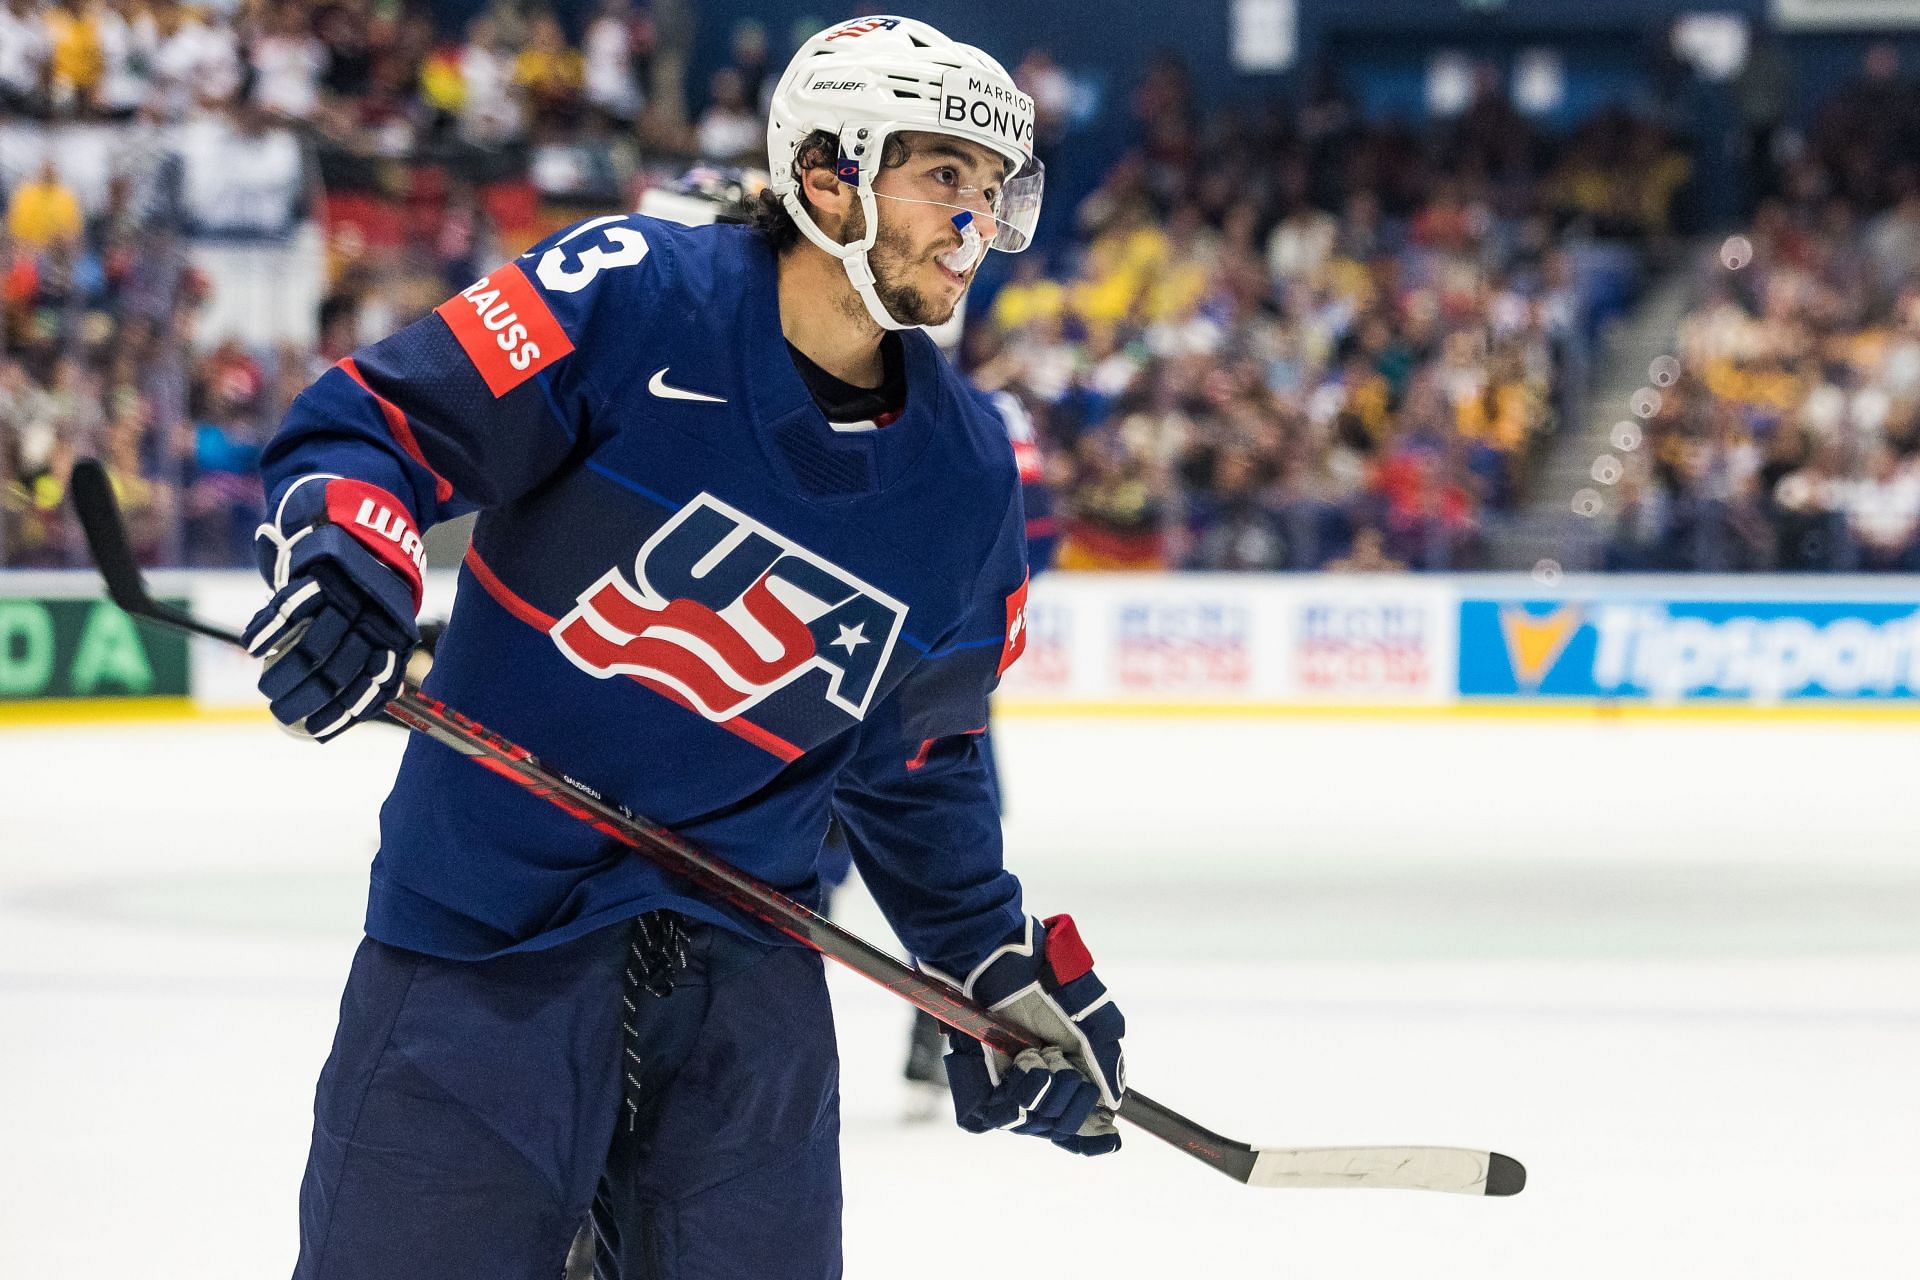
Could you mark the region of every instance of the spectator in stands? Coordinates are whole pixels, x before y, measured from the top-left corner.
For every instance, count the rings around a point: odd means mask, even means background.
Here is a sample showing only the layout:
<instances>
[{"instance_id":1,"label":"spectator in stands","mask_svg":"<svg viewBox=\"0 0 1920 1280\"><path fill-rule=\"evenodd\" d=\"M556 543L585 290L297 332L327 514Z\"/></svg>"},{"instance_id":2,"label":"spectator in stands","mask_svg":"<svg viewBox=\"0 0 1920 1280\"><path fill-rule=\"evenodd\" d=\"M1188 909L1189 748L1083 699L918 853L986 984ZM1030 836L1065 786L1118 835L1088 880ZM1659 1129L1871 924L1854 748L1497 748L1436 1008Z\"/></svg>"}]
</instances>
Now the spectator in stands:
<instances>
[{"instance_id":1,"label":"spectator in stands","mask_svg":"<svg viewBox=\"0 0 1920 1280\"><path fill-rule=\"evenodd\" d=\"M1035 127L1036 149L1045 154L1062 138L1069 124L1077 91L1072 77L1054 59L1049 49L1037 47L1028 51L1012 72L1015 83L1035 100Z\"/></svg>"},{"instance_id":2,"label":"spectator in stands","mask_svg":"<svg viewBox=\"0 0 1920 1280\"><path fill-rule=\"evenodd\" d=\"M189 562L219 565L244 559L254 531L262 515L264 500L257 474L261 441L271 429L262 412L267 402L267 377L260 363L242 344L230 338L196 363L191 374L190 404L194 417L190 431L180 432L177 449L180 479L185 493L186 546Z\"/></svg>"},{"instance_id":3,"label":"spectator in stands","mask_svg":"<svg viewBox=\"0 0 1920 1280\"><path fill-rule=\"evenodd\" d=\"M151 78L159 37L153 14L136 0L106 0L92 11L101 57L101 74L95 98L96 111L109 121L130 121L148 102L152 87Z\"/></svg>"},{"instance_id":4,"label":"spectator in stands","mask_svg":"<svg viewBox=\"0 0 1920 1280\"><path fill-rule=\"evenodd\" d=\"M1400 572L1408 567L1405 562L1396 559L1386 552L1384 536L1378 527L1366 524L1356 531L1351 552L1327 564L1327 569L1332 572L1359 573Z\"/></svg>"},{"instance_id":5,"label":"spectator in stands","mask_svg":"<svg viewBox=\"0 0 1920 1280\"><path fill-rule=\"evenodd\" d=\"M55 360L52 388L47 394L59 433L82 451L91 451L99 445L99 433L106 419L101 399L99 378L78 356L66 354Z\"/></svg>"},{"instance_id":6,"label":"spectator in stands","mask_svg":"<svg viewBox=\"0 0 1920 1280\"><path fill-rule=\"evenodd\" d=\"M710 101L697 126L697 147L701 158L720 163L741 163L759 154L765 148L765 122L746 97L745 81L738 69L726 68L714 73L710 83Z\"/></svg>"},{"instance_id":7,"label":"spectator in stands","mask_svg":"<svg viewBox=\"0 0 1920 1280\"><path fill-rule=\"evenodd\" d=\"M644 105L635 63L643 38L642 24L630 0L603 0L600 10L588 26L583 41L585 92L588 103L611 120L629 124L638 117Z\"/></svg>"},{"instance_id":8,"label":"spectator in stands","mask_svg":"<svg viewBox=\"0 0 1920 1280\"><path fill-rule=\"evenodd\" d=\"M344 126L343 139L354 149L365 154L399 157L412 155L417 143L421 114L415 92L418 79L418 60L404 43L396 41L404 27L388 18L375 19L380 37L364 91L334 113L334 120Z\"/></svg>"},{"instance_id":9,"label":"spectator in stands","mask_svg":"<svg viewBox=\"0 0 1920 1280\"><path fill-rule=\"evenodd\" d=\"M1865 252L1874 267L1873 285L1882 298L1892 298L1920 275L1920 167L1906 167L1895 176L1900 195L1894 206L1873 219L1865 234Z\"/></svg>"},{"instance_id":10,"label":"spectator in stands","mask_svg":"<svg viewBox=\"0 0 1920 1280\"><path fill-rule=\"evenodd\" d=\"M1650 484L1637 470L1629 470L1619 480L1609 508L1612 527L1603 554L1601 568L1611 572L1653 572L1668 568L1668 549L1665 544L1669 524L1665 491L1661 486Z\"/></svg>"},{"instance_id":11,"label":"spectator in stands","mask_svg":"<svg viewBox=\"0 0 1920 1280\"><path fill-rule=\"evenodd\" d=\"M1902 75L1898 47L1881 41L1866 49L1860 77L1832 96L1821 111L1810 136L1810 158L1822 169L1828 188L1864 212L1886 207L1897 195L1892 184L1903 163L1910 166L1915 155L1920 153L1920 85Z\"/></svg>"},{"instance_id":12,"label":"spectator in stands","mask_svg":"<svg viewBox=\"0 0 1920 1280\"><path fill-rule=\"evenodd\" d=\"M316 7L311 20L312 30L323 46L325 59L320 84L328 97L348 102L366 92L371 83L375 52L371 37L371 5L365 0L328 0Z\"/></svg>"},{"instance_id":13,"label":"spectator in stands","mask_svg":"<svg viewBox=\"0 0 1920 1280\"><path fill-rule=\"evenodd\" d=\"M50 48L50 105L55 113L71 116L91 113L104 70L104 57L98 26L91 5L78 0L49 5L44 16Z\"/></svg>"},{"instance_id":14,"label":"spectator in stands","mask_svg":"<svg viewBox=\"0 0 1920 1280\"><path fill-rule=\"evenodd\" d=\"M1852 568L1846 521L1850 492L1836 445L1826 444L1814 449L1804 465L1783 475L1776 483L1772 494L1773 517L1778 556L1777 567L1788 572L1835 570Z\"/></svg>"},{"instance_id":15,"label":"spectator in stands","mask_svg":"<svg viewBox=\"0 0 1920 1280\"><path fill-rule=\"evenodd\" d=\"M515 61L513 83L523 96L531 126L537 131L561 130L579 123L584 99L586 66L580 53L569 45L556 17L543 13L532 20L528 44Z\"/></svg>"},{"instance_id":16,"label":"spectator in stands","mask_svg":"<svg viewBox=\"0 0 1920 1280\"><path fill-rule=\"evenodd\" d=\"M755 115L764 118L777 76L768 59L768 38L765 26L757 20L743 18L733 25L730 42L730 68L738 74L741 97Z\"/></svg>"},{"instance_id":17,"label":"spectator in stands","mask_svg":"<svg viewBox=\"0 0 1920 1280\"><path fill-rule=\"evenodd\" d=\"M252 44L247 54L253 75L252 100L272 116L291 121L306 121L314 116L319 105L321 76L328 63L328 50L311 31L301 4L282 3L267 12L264 31Z\"/></svg>"},{"instance_id":18,"label":"spectator in stands","mask_svg":"<svg viewBox=\"0 0 1920 1280\"><path fill-rule=\"evenodd\" d=\"M158 564L167 548L176 499L172 486L160 478L146 462L146 425L141 404L137 400L123 410L105 430L98 454L112 483L134 554L144 565ZM233 561L225 558L212 562L224 565Z\"/></svg>"},{"instance_id":19,"label":"spectator in stands","mask_svg":"<svg viewBox=\"0 0 1920 1280\"><path fill-rule=\"evenodd\" d=\"M44 455L31 456L21 449L6 469L11 477L7 488L5 528L12 543L6 562L15 567L62 567L69 563L74 541L70 523L66 518L65 499L75 454L71 443L57 437L50 439Z\"/></svg>"},{"instance_id":20,"label":"spectator in stands","mask_svg":"<svg viewBox=\"0 0 1920 1280\"><path fill-rule=\"evenodd\" d=\"M1293 562L1276 513L1262 494L1253 452L1243 448L1230 448L1215 454L1213 472L1204 488L1197 493L1189 520L1191 549L1185 558L1184 568L1219 571L1260 571L1287 568Z\"/></svg>"},{"instance_id":21,"label":"spectator in stands","mask_svg":"<svg viewBox=\"0 0 1920 1280\"><path fill-rule=\"evenodd\" d=\"M47 28L33 0L5 0L0 9L0 104L8 113L30 116L44 116L48 108L48 80L52 50Z\"/></svg>"},{"instance_id":22,"label":"spectator in stands","mask_svg":"<svg viewBox=\"0 0 1920 1280\"><path fill-rule=\"evenodd\" d=\"M17 358L0 359L0 424L8 428L12 451L12 473L16 478L32 476L45 468L57 437L57 410L52 398L36 384L22 363Z\"/></svg>"},{"instance_id":23,"label":"spectator in stands","mask_svg":"<svg viewBox=\"0 0 1920 1280\"><path fill-rule=\"evenodd\" d=\"M240 87L243 69L234 29L224 21L207 21L198 10L172 2L154 6L159 39L154 56L154 84L161 117L177 121L202 112L215 112L233 100Z\"/></svg>"},{"instance_id":24,"label":"spectator in stands","mask_svg":"<svg viewBox=\"0 0 1920 1280\"><path fill-rule=\"evenodd\" d=\"M1282 188L1279 216L1268 237L1266 245L1266 264L1269 275L1279 285L1318 281L1335 255L1340 223L1330 214L1314 206L1308 196L1309 179L1304 162L1296 162L1279 175Z\"/></svg>"},{"instance_id":25,"label":"spectator in stands","mask_svg":"<svg viewBox=\"0 0 1920 1280\"><path fill-rule=\"evenodd\" d=\"M80 214L80 200L60 178L60 173L50 156L41 162L32 182L21 183L7 204L7 234L13 237L14 243L30 251L43 251L56 245L79 239L83 224Z\"/></svg>"},{"instance_id":26,"label":"spectator in stands","mask_svg":"<svg viewBox=\"0 0 1920 1280\"><path fill-rule=\"evenodd\" d=\"M1920 529L1920 479L1911 460L1901 458L1890 445L1882 443L1872 449L1865 476L1853 485L1847 509L1849 531L1860 547L1860 568L1869 571L1911 571L1916 568L1915 535Z\"/></svg>"},{"instance_id":27,"label":"spectator in stands","mask_svg":"<svg viewBox=\"0 0 1920 1280\"><path fill-rule=\"evenodd\" d=\"M1165 487L1146 457L1090 434L1082 439L1063 477L1071 482L1067 491L1065 532L1056 554L1056 566L1067 570L1149 570L1171 568L1166 546L1164 502L1160 496Z\"/></svg>"},{"instance_id":28,"label":"spectator in stands","mask_svg":"<svg viewBox=\"0 0 1920 1280\"><path fill-rule=\"evenodd\" d=\"M518 138L523 130L523 114L518 93L514 86L514 58L512 47L498 23L490 16L481 16L468 23L466 43L460 54L459 68L462 86L459 102L460 135L464 141L479 146L498 145Z\"/></svg>"},{"instance_id":29,"label":"spectator in stands","mask_svg":"<svg viewBox=\"0 0 1920 1280\"><path fill-rule=\"evenodd\" d=\"M62 513L67 484L76 452L71 432L55 398L38 385L19 360L0 360L0 456L0 474L5 480L3 526L9 542L0 563L32 567L57 567L65 564L72 544L70 526Z\"/></svg>"}]
</instances>

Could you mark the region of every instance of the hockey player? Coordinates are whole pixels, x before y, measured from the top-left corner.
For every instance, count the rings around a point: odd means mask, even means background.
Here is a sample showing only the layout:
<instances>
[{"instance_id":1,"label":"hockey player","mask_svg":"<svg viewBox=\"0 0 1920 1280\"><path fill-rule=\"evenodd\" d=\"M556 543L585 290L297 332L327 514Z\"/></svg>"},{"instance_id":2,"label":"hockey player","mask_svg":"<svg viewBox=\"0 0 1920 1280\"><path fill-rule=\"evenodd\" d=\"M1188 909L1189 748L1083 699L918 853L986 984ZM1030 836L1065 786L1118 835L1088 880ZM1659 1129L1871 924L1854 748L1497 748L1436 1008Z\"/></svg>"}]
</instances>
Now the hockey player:
<instances>
[{"instance_id":1,"label":"hockey player","mask_svg":"<svg viewBox=\"0 0 1920 1280\"><path fill-rule=\"evenodd\" d=\"M752 222L757 203L751 194L765 188L764 175L729 167L696 166L676 179L648 188L638 205L641 213L689 225ZM1014 450L1025 517L1025 548L1030 577L1050 566L1055 539L1051 494L1045 483L1035 430L1030 416L1014 396L1004 390L986 397L990 410L1002 420ZM929 1118L946 1090L941 1050L944 1040L942 1024L922 1011L914 1011L903 1074L913 1092L906 1116L914 1121ZM828 910L852 871L851 852L841 823L832 822L816 864ZM964 295L949 319L931 331L942 351L949 354L960 338L966 308ZM999 793L991 727L979 735L984 764ZM423 639L429 624L422 624Z\"/></svg>"},{"instance_id":2,"label":"hockey player","mask_svg":"<svg viewBox=\"0 0 1920 1280\"><path fill-rule=\"evenodd\" d=\"M1059 1047L1006 1059L957 1040L947 1057L958 1122L971 1131L1008 1127L1090 1155L1115 1150L1124 1026L1069 918L1031 919L1007 870L979 738L991 686L1022 651L1026 581L1018 478L1006 435L919 330L951 315L987 248L1023 249L1038 213L1042 176L1032 158L1033 105L993 59L916 21L879 16L832 27L802 45L773 95L769 131L771 193L760 226L684 228L638 216L589 219L480 279L419 322L343 361L300 396L262 460L273 512L259 543L273 596L246 632L276 717L320 742L379 712L416 638L421 528L476 506L481 512L427 690L795 897L817 898L816 860L830 810L841 815L864 879L917 960ZM830 1277L839 1274L837 1059L820 960L683 888L609 839L435 743L414 738L384 808L365 925L316 1097L313 1141L300 1199L299 1277L449 1279L553 1275L590 1210L602 1276Z\"/></svg>"}]
</instances>

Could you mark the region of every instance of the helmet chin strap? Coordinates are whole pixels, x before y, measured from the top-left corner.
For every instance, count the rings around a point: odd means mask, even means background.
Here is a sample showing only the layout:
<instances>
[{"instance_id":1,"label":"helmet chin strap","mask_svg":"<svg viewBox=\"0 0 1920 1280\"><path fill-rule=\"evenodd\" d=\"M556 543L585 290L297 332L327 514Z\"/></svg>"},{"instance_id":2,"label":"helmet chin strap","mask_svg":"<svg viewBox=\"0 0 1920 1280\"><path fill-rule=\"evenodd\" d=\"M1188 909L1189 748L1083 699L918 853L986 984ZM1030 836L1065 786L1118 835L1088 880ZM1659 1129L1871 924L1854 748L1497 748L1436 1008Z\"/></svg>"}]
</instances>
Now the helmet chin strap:
<instances>
[{"instance_id":1,"label":"helmet chin strap","mask_svg":"<svg viewBox=\"0 0 1920 1280\"><path fill-rule=\"evenodd\" d=\"M813 220L796 190L787 194L782 201L803 234L818 247L838 260L872 320L884 330L904 330L923 326L902 322L891 315L877 294L876 279L869 260L869 253L878 237L878 211L873 193L865 187L856 187L866 223L866 235L854 245L839 244L826 235Z\"/></svg>"}]
</instances>

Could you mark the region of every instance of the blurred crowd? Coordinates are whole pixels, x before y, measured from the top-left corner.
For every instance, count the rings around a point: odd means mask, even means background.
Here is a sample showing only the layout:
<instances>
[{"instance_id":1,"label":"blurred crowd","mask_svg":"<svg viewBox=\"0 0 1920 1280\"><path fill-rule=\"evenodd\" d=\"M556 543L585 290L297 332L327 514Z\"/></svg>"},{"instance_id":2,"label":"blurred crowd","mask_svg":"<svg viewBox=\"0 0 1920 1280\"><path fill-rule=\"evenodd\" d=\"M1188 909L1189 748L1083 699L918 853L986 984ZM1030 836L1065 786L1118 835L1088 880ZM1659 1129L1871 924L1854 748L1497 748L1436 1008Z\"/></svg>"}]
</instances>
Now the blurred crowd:
<instances>
[{"instance_id":1,"label":"blurred crowd","mask_svg":"<svg viewBox=\"0 0 1920 1280\"><path fill-rule=\"evenodd\" d=\"M201 371L190 347L199 290L176 238L154 225L122 169L96 212L88 215L48 161L10 190L0 237L0 565L59 566L74 563L80 546L63 500L75 456L97 455L107 462L122 490L138 540L152 559L177 525L173 487L153 480L170 472L163 455L183 446L162 436L161 427L178 424Z\"/></svg>"},{"instance_id":2,"label":"blurred crowd","mask_svg":"<svg viewBox=\"0 0 1920 1280\"><path fill-rule=\"evenodd\" d=\"M1658 120L1614 107L1557 134L1514 107L1494 70L1481 67L1465 109L1423 128L1366 119L1332 72L1266 107L1201 114L1186 69L1166 58L1105 112L1131 118L1131 144L1085 199L1050 211L1061 233L983 279L960 359L983 388L1013 392L1032 412L1061 511L1063 567L1395 570L1482 567L1488 527L1528 502L1539 457L1579 408L1597 327L1628 304L1647 265L1674 260L1693 174L1688 140ZM218 9L158 0L0 1L0 129L103 124L128 130L126 177L82 201L51 164L7 170L0 252L0 564L66 565L81 557L62 499L72 458L96 453L109 463L149 563L242 562L261 504L253 461L294 392L343 354L392 330L561 221L632 204L646 182L693 159L755 162L786 33L738 23L725 65L700 87L685 83L691 32L630 0L608 0L571 34L539 7L501 0L455 33L436 30L423 6L356 0L246 0ZM1878 49L1804 136L1769 132L1760 204L1736 270L1713 261L1676 344L1678 367L1611 497L1607 566L1620 569L1915 568L1920 307L1920 102L1890 49ZM269 127L306 138L330 266L314 344L194 341L210 282L190 267L166 176L140 172L143 130L209 122L248 138ZM1043 153L1089 110L1085 84L1038 49L1014 73L1037 100Z\"/></svg>"},{"instance_id":3,"label":"blurred crowd","mask_svg":"<svg viewBox=\"0 0 1920 1280\"><path fill-rule=\"evenodd\" d=\"M1673 377L1645 424L1645 445L1631 452L1616 497L1605 565L1616 570L1716 571L1920 571L1920 82L1902 75L1894 48L1878 45L1868 54L1861 78L1835 95L1804 138L1783 138L1754 222L1697 265L1697 299L1679 327Z\"/></svg>"},{"instance_id":4,"label":"blurred crowd","mask_svg":"<svg viewBox=\"0 0 1920 1280\"><path fill-rule=\"evenodd\" d=\"M1196 115L1184 70L1162 62L1132 98L1140 140L1077 211L1076 247L1061 272L1024 259L969 340L968 360L983 386L1016 391L1033 409L1067 517L1059 561L1066 568L1316 569L1464 569L1481 565L1483 522L1525 496L1533 460L1558 428L1584 375L1586 345L1601 311L1630 292L1639 257L1673 235L1673 205L1690 172L1683 147L1655 123L1611 110L1561 138L1546 135L1512 107L1491 71L1462 115L1425 131L1364 121L1330 76L1300 103L1278 103L1262 114Z\"/></svg>"},{"instance_id":5,"label":"blurred crowd","mask_svg":"<svg viewBox=\"0 0 1920 1280\"><path fill-rule=\"evenodd\" d=\"M249 0L218 8L163 0L91 0L66 5L0 0L0 129L8 143L0 266L0 566L64 566L82 562L80 539L64 500L73 459L94 454L108 465L143 561L206 566L244 562L263 505L255 470L258 450L298 390L341 355L399 325L463 284L500 249L473 187L456 184L405 256L370 254L352 227L340 227L315 345L196 344L195 329L210 282L192 267L180 234L194 229L181 188L192 175L154 172L162 128L211 139L211 166L228 163L271 129L305 136L314 154L346 156L345 169L366 172L368 157L392 157L405 168L436 143L509 159L507 167L524 169L537 139L614 129L690 149L709 122L648 115L653 32L643 9L615 0L593 19L576 48L551 16L502 4L452 40L439 39L424 9L352 0ZM105 199L93 198L62 177L53 157L64 128L106 128L114 138ZM741 65L753 62L753 32L738 41Z\"/></svg>"},{"instance_id":6,"label":"blurred crowd","mask_svg":"<svg viewBox=\"0 0 1920 1280\"><path fill-rule=\"evenodd\" d=\"M444 130L487 145L514 141L543 130L576 127L591 111L629 122L644 113L653 30L642 9L613 0L591 21L579 46L569 41L555 16L505 4L473 20L459 38L442 38L425 7L351 0L249 0L207 6L170 0L95 0L50 4L27 0L7 0L0 7L0 105L15 118L173 121L204 112L249 108L393 154L407 154L423 139Z\"/></svg>"},{"instance_id":7,"label":"blurred crowd","mask_svg":"<svg viewBox=\"0 0 1920 1280\"><path fill-rule=\"evenodd\" d=\"M6 216L0 246L4 349L0 354L0 566L66 566L84 557L64 496L73 458L97 454L110 467L141 556L148 563L206 565L244 563L263 504L254 468L260 448L297 390L342 355L416 317L496 259L585 214L630 207L647 181L697 158L736 162L763 154L764 102L775 76L766 29L748 21L733 28L729 62L697 96L684 83L689 24L660 22L636 0L607 0L571 35L543 5L500 0L453 33L436 29L427 5L369 0L252 0L206 5L166 0L0 0L0 145ZM195 342L211 283L182 248L188 234L286 234L289 211L314 213L325 228L327 276L314 343ZM50 155L73 128L109 131L115 180L104 200L65 181ZM225 205L194 204L196 161ZM264 179L228 183L234 163L275 170ZM146 173L170 149L186 172ZM49 156L20 170L19 155Z\"/></svg>"}]
</instances>

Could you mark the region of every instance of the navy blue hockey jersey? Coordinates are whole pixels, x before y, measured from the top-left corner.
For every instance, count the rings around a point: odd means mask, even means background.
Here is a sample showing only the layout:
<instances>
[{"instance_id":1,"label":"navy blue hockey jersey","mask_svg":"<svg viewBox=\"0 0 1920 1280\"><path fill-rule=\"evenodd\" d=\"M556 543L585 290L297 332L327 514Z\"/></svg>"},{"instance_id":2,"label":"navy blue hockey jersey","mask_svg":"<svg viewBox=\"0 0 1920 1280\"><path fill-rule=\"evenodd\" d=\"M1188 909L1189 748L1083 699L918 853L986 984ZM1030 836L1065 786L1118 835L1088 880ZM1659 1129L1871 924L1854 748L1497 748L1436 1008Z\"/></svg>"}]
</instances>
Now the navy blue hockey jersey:
<instances>
[{"instance_id":1,"label":"navy blue hockey jersey","mask_svg":"<svg viewBox=\"0 0 1920 1280\"><path fill-rule=\"evenodd\" d=\"M378 484L406 503L421 527L476 506L481 512L426 691L522 744L549 763L803 900L815 894L815 862L832 808L841 814L865 882L915 956L963 972L1021 919L1020 886L1003 867L998 819L976 736L986 723L988 695L1024 641L1024 519L1008 432L919 330L906 331L907 402L885 429L838 430L819 412L792 362L779 324L774 255L751 227L688 228L631 215L587 220L483 278L420 321L344 360L300 396L262 460L270 493L316 471ZM550 946L647 909L667 907L752 932L758 926L690 896L636 855L435 742L414 739L383 809L366 924L370 935L394 945L461 959Z\"/></svg>"}]
</instances>

